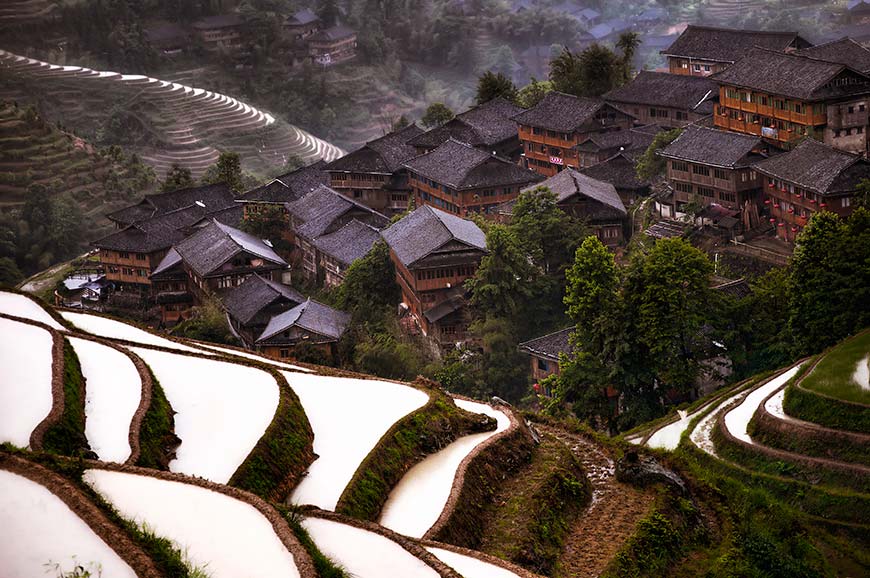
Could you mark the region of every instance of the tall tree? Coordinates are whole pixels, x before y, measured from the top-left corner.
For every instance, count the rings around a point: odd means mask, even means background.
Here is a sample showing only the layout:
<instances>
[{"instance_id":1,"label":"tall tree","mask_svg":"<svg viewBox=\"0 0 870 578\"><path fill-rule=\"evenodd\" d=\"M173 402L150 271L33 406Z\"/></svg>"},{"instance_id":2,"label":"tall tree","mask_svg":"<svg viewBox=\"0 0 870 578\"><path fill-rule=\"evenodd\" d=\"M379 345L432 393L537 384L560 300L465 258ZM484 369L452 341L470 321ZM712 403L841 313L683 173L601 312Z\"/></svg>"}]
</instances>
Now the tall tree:
<instances>
[{"instance_id":1,"label":"tall tree","mask_svg":"<svg viewBox=\"0 0 870 578\"><path fill-rule=\"evenodd\" d=\"M540 102L546 94L554 89L553 83L549 81L539 81L532 76L530 83L522 88L518 93L517 100L517 104L524 108L531 108Z\"/></svg>"},{"instance_id":2,"label":"tall tree","mask_svg":"<svg viewBox=\"0 0 870 578\"><path fill-rule=\"evenodd\" d=\"M666 164L665 159L656 153L672 142L681 134L683 129L675 128L668 131L662 131L657 133L651 143L638 160L636 167L636 173L639 179L643 181L652 181L665 174Z\"/></svg>"},{"instance_id":3,"label":"tall tree","mask_svg":"<svg viewBox=\"0 0 870 578\"><path fill-rule=\"evenodd\" d=\"M501 97L511 102L515 102L517 95L517 90L512 80L501 73L495 73L488 71L479 77L476 97L476 101L478 105L489 101L497 97Z\"/></svg>"},{"instance_id":4,"label":"tall tree","mask_svg":"<svg viewBox=\"0 0 870 578\"><path fill-rule=\"evenodd\" d=\"M631 78L631 73L633 62L637 49L641 42L640 35L636 32L629 31L621 33L615 46L622 52L621 62L622 74L621 83L627 83Z\"/></svg>"},{"instance_id":5,"label":"tall tree","mask_svg":"<svg viewBox=\"0 0 870 578\"><path fill-rule=\"evenodd\" d=\"M422 125L427 128L432 128L440 126L452 120L455 116L452 110L443 103L439 102L433 102L426 110L421 120Z\"/></svg>"},{"instance_id":6,"label":"tall tree","mask_svg":"<svg viewBox=\"0 0 870 578\"><path fill-rule=\"evenodd\" d=\"M400 289L396 282L395 266L390 258L388 245L382 240L378 240L366 256L354 262L348 270L345 279L336 291L335 298L336 306L353 314L355 319L364 322L372 322L383 318L385 310L391 310L401 299Z\"/></svg>"},{"instance_id":7,"label":"tall tree","mask_svg":"<svg viewBox=\"0 0 870 578\"><path fill-rule=\"evenodd\" d=\"M240 161L240 154L233 152L222 152L217 162L208 169L202 179L204 184L209 184L226 183L234 193L241 193L244 188L242 171Z\"/></svg>"},{"instance_id":8,"label":"tall tree","mask_svg":"<svg viewBox=\"0 0 870 578\"><path fill-rule=\"evenodd\" d=\"M161 192L170 192L195 186L195 182L189 169L185 167L182 167L177 164L173 164L167 173L165 178L161 185Z\"/></svg>"},{"instance_id":9,"label":"tall tree","mask_svg":"<svg viewBox=\"0 0 870 578\"><path fill-rule=\"evenodd\" d=\"M581 95L584 90L581 77L581 65L579 57L565 46L560 53L550 63L549 78L554 90L568 94Z\"/></svg>"}]
</instances>

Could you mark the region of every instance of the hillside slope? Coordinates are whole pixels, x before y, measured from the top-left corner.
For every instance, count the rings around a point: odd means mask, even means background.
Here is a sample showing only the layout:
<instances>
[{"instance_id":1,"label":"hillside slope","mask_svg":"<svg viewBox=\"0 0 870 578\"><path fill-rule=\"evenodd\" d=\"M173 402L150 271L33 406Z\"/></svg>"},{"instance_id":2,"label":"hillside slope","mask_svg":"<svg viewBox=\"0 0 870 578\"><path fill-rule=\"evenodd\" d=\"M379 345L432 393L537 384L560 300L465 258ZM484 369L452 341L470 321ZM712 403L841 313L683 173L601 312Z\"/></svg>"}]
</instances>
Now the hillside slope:
<instances>
[{"instance_id":1,"label":"hillside slope","mask_svg":"<svg viewBox=\"0 0 870 578\"><path fill-rule=\"evenodd\" d=\"M331 160L343 154L340 149L266 113L226 95L144 76L104 72L73 66L58 66L0 50L0 97L21 102L35 103L54 120L73 128L77 133L102 144L117 144L138 155L161 175L174 163L189 168L196 178L218 159L219 151L229 150L240 153L244 167L248 172L266 174L282 167L294 156L308 163L321 159Z\"/></svg>"}]
</instances>

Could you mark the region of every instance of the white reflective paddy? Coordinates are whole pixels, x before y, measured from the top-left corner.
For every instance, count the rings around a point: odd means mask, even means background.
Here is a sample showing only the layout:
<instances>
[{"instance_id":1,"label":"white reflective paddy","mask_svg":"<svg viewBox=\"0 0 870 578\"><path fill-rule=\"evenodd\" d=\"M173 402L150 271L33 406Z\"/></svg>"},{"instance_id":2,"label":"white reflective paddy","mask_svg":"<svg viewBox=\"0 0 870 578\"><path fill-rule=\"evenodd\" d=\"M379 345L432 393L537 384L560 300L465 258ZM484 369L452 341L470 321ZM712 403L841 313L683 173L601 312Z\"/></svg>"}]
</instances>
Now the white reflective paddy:
<instances>
[{"instance_id":1,"label":"white reflective paddy","mask_svg":"<svg viewBox=\"0 0 870 578\"><path fill-rule=\"evenodd\" d=\"M776 390L784 386L798 371L800 367L796 366L777 376L750 392L738 406L726 413L724 420L728 432L735 437L748 443L753 443L748 431L748 425L756 411L763 401Z\"/></svg>"},{"instance_id":2,"label":"white reflective paddy","mask_svg":"<svg viewBox=\"0 0 870 578\"><path fill-rule=\"evenodd\" d=\"M19 447L28 447L32 431L50 412L53 404L52 383L52 361L53 339L48 331L39 327L0 317L0 443L9 442Z\"/></svg>"},{"instance_id":3,"label":"white reflective paddy","mask_svg":"<svg viewBox=\"0 0 870 578\"><path fill-rule=\"evenodd\" d=\"M155 374L170 404L175 412L175 433L182 441L170 466L171 471L205 478L218 483L226 483L255 446L271 422L279 403L279 388L273 377L265 371L231 363L176 354L142 348L133 348L134 352L146 362Z\"/></svg>"},{"instance_id":4,"label":"white reflective paddy","mask_svg":"<svg viewBox=\"0 0 870 578\"><path fill-rule=\"evenodd\" d=\"M383 508L380 524L401 534L418 538L422 537L438 519L448 500L458 468L464 458L477 446L496 434L508 428L510 424L509 418L502 412L482 403L467 401L456 399L456 405L467 411L489 415L497 420L497 430L465 436L457 440L442 450L427 457L409 470L393 490Z\"/></svg>"},{"instance_id":5,"label":"white reflective paddy","mask_svg":"<svg viewBox=\"0 0 870 578\"><path fill-rule=\"evenodd\" d=\"M271 578L275 577L298 578L299 573L292 555L277 536L271 523L253 506L220 493L184 483L157 479L133 474L100 470L87 470L83 479L113 505L123 517L148 526L158 535L171 539L188 557L191 563L204 569L213 578Z\"/></svg>"},{"instance_id":6,"label":"white reflective paddy","mask_svg":"<svg viewBox=\"0 0 870 578\"><path fill-rule=\"evenodd\" d=\"M70 341L79 359L83 374L86 379L85 432L90 447L102 461L122 463L130 457L129 430L131 421L141 401L141 379L132 361L124 354L110 347L85 339L70 337Z\"/></svg>"},{"instance_id":7,"label":"white reflective paddy","mask_svg":"<svg viewBox=\"0 0 870 578\"><path fill-rule=\"evenodd\" d=\"M4 578L33 578L47 575L47 564L58 563L62 571L71 572L77 563L92 569L97 565L102 568L102 576L114 578L135 578L135 572L60 499L43 486L27 478L0 469L0 559L0 575Z\"/></svg>"},{"instance_id":8,"label":"white reflective paddy","mask_svg":"<svg viewBox=\"0 0 870 578\"><path fill-rule=\"evenodd\" d=\"M197 343L199 347L206 350L206 352L213 351L229 355L233 355L272 365L276 367L293 371L306 372L311 372L311 370L305 368L282 362L266 357L251 353L204 343Z\"/></svg>"},{"instance_id":9,"label":"white reflective paddy","mask_svg":"<svg viewBox=\"0 0 870 578\"><path fill-rule=\"evenodd\" d=\"M198 353L211 356L209 352L197 349L157 336L132 325L100 316L68 311L61 311L60 314L77 328L88 333L102 337L127 341L140 344L157 346L184 351Z\"/></svg>"},{"instance_id":10,"label":"white reflective paddy","mask_svg":"<svg viewBox=\"0 0 870 578\"><path fill-rule=\"evenodd\" d=\"M427 550L443 562L455 570L465 578L520 578L517 574L495 565L467 556L453 552L449 550L438 548L428 547Z\"/></svg>"},{"instance_id":11,"label":"white reflective paddy","mask_svg":"<svg viewBox=\"0 0 870 578\"><path fill-rule=\"evenodd\" d=\"M343 378L284 372L284 376L300 400L314 432L314 450L318 457L291 496L293 503L315 505L323 509L332 510L362 461L394 423L427 403L429 398L424 392L405 385L384 381Z\"/></svg>"},{"instance_id":12,"label":"white reflective paddy","mask_svg":"<svg viewBox=\"0 0 870 578\"><path fill-rule=\"evenodd\" d=\"M46 310L29 298L23 295L2 291L0 291L0 312L10 315L41 322L57 330L64 330L62 325L48 314Z\"/></svg>"}]
</instances>

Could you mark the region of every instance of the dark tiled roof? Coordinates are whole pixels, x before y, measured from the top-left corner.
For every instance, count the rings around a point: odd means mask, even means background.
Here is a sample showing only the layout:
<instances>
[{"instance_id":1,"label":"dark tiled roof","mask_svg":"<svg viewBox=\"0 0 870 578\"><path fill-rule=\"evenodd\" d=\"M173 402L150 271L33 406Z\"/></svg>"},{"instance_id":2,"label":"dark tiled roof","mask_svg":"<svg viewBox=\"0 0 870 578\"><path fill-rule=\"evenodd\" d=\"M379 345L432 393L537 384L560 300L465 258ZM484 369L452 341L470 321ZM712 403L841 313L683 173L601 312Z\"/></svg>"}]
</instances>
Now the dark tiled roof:
<instances>
[{"instance_id":1,"label":"dark tiled roof","mask_svg":"<svg viewBox=\"0 0 870 578\"><path fill-rule=\"evenodd\" d=\"M204 209L196 204L136 223L116 232L91 243L96 247L111 250L147 253L167 249L185 238L184 229L192 225L207 215Z\"/></svg>"},{"instance_id":2,"label":"dark tiled roof","mask_svg":"<svg viewBox=\"0 0 870 578\"><path fill-rule=\"evenodd\" d=\"M783 51L792 46L799 48L810 45L795 32L784 32L740 30L689 25L671 46L661 52L667 56L689 57L695 59L731 63L737 61L756 46L777 51Z\"/></svg>"},{"instance_id":3,"label":"dark tiled roof","mask_svg":"<svg viewBox=\"0 0 870 578\"><path fill-rule=\"evenodd\" d=\"M109 219L121 224L128 225L153 217L155 214L155 207L144 200L139 203L120 209L106 215Z\"/></svg>"},{"instance_id":4,"label":"dark tiled roof","mask_svg":"<svg viewBox=\"0 0 870 578\"><path fill-rule=\"evenodd\" d=\"M517 137L517 124L512 118L524 110L500 97L498 97L458 115L453 119L444 125L433 129L408 141L408 144L430 148L434 148L451 137L474 146L492 146L511 138Z\"/></svg>"},{"instance_id":5,"label":"dark tiled roof","mask_svg":"<svg viewBox=\"0 0 870 578\"><path fill-rule=\"evenodd\" d=\"M380 233L378 229L354 219L334 232L313 239L313 244L321 251L348 266L358 259L364 257L371 249L373 245L380 237Z\"/></svg>"},{"instance_id":6,"label":"dark tiled roof","mask_svg":"<svg viewBox=\"0 0 870 578\"><path fill-rule=\"evenodd\" d=\"M208 224L208 221L215 220L223 224L238 228L242 225L244 218L244 210L242 206L238 204L237 205L208 214L197 221L194 225L196 227L201 227Z\"/></svg>"},{"instance_id":7,"label":"dark tiled roof","mask_svg":"<svg viewBox=\"0 0 870 578\"><path fill-rule=\"evenodd\" d=\"M209 29L215 29L242 25L244 21L238 13L230 13L228 14L224 14L212 16L208 16L195 21L192 25L193 28L202 30Z\"/></svg>"},{"instance_id":8,"label":"dark tiled roof","mask_svg":"<svg viewBox=\"0 0 870 578\"><path fill-rule=\"evenodd\" d=\"M731 297L739 299L743 298L751 294L752 292L751 288L744 278L739 278L741 279L725 281L717 284L712 287L713 289Z\"/></svg>"},{"instance_id":9,"label":"dark tiled roof","mask_svg":"<svg viewBox=\"0 0 870 578\"><path fill-rule=\"evenodd\" d=\"M760 154L753 154L752 150L764 146L761 137L689 125L680 136L657 153L663 157L699 163L706 165L732 169L749 165L763 158Z\"/></svg>"},{"instance_id":10,"label":"dark tiled roof","mask_svg":"<svg viewBox=\"0 0 870 578\"><path fill-rule=\"evenodd\" d=\"M431 323L436 323L451 314L463 308L466 303L465 296L461 294L462 288L455 288L459 290L445 300L432 307L424 312L424 317Z\"/></svg>"},{"instance_id":11,"label":"dark tiled roof","mask_svg":"<svg viewBox=\"0 0 870 578\"><path fill-rule=\"evenodd\" d=\"M246 252L279 266L285 266L286 262L277 255L272 248L263 241L249 234L229 226L214 221L175 246L175 248L186 264L201 277L207 276L238 254Z\"/></svg>"},{"instance_id":12,"label":"dark tiled roof","mask_svg":"<svg viewBox=\"0 0 870 578\"><path fill-rule=\"evenodd\" d=\"M224 294L222 298L222 303L229 315L243 325L249 324L262 310L278 300L282 300L294 307L302 303L306 300L304 296L291 287L264 278L257 274L253 274L240 285Z\"/></svg>"},{"instance_id":13,"label":"dark tiled roof","mask_svg":"<svg viewBox=\"0 0 870 578\"><path fill-rule=\"evenodd\" d=\"M561 353L570 354L572 350L570 343L570 336L575 330L574 326L518 344L520 350L536 357L541 357L558 362Z\"/></svg>"},{"instance_id":14,"label":"dark tiled roof","mask_svg":"<svg viewBox=\"0 0 870 578\"><path fill-rule=\"evenodd\" d=\"M641 71L632 81L603 95L604 100L618 106L622 104L639 104L682 109L688 111L713 112L702 105L711 99L718 99L719 88L716 82L707 77L673 74L662 72Z\"/></svg>"},{"instance_id":15,"label":"dark tiled roof","mask_svg":"<svg viewBox=\"0 0 870 578\"><path fill-rule=\"evenodd\" d=\"M440 248L450 241L455 240L480 251L486 251L486 238L482 230L472 221L463 219L426 205L407 215L383 231L382 235L399 260L407 267Z\"/></svg>"},{"instance_id":16,"label":"dark tiled roof","mask_svg":"<svg viewBox=\"0 0 870 578\"><path fill-rule=\"evenodd\" d=\"M650 131L648 127L640 127L636 129L610 131L601 133L596 133L591 135L584 141L575 147L580 150L601 151L606 151L619 149L624 150L640 150L645 151L652 142L656 134L663 129L655 125L651 125L656 129Z\"/></svg>"},{"instance_id":17,"label":"dark tiled roof","mask_svg":"<svg viewBox=\"0 0 870 578\"><path fill-rule=\"evenodd\" d=\"M208 213L234 206L234 198L232 192L225 183L215 184L189 188L166 193L147 195L137 204L116 211L107 215L109 219L125 224L131 224L146 219L188 207L195 204L200 204Z\"/></svg>"},{"instance_id":18,"label":"dark tiled roof","mask_svg":"<svg viewBox=\"0 0 870 578\"><path fill-rule=\"evenodd\" d=\"M808 138L790 151L760 162L755 166L756 170L770 177L777 178L821 194L834 194L852 192L862 178L870 178L870 163L858 156L842 151Z\"/></svg>"},{"instance_id":19,"label":"dark tiled roof","mask_svg":"<svg viewBox=\"0 0 870 578\"><path fill-rule=\"evenodd\" d=\"M753 49L744 57L726 69L711 76L720 84L733 85L773 94L811 101L833 96L870 92L870 80L855 70L851 73L864 79L866 83L837 87L824 87L827 83L845 71L851 71L845 65L823 61L812 58L760 49Z\"/></svg>"},{"instance_id":20,"label":"dark tiled roof","mask_svg":"<svg viewBox=\"0 0 870 578\"><path fill-rule=\"evenodd\" d=\"M356 35L356 32L352 29L343 25L338 25L320 31L309 38L309 42L313 41L318 42L335 42L349 38Z\"/></svg>"},{"instance_id":21,"label":"dark tiled roof","mask_svg":"<svg viewBox=\"0 0 870 578\"><path fill-rule=\"evenodd\" d=\"M379 227L386 226L389 221L386 217L368 207L325 186L321 186L295 202L285 205L292 216L302 223L296 227L296 233L310 239L318 237L326 233L336 220L351 210L358 210L368 215L372 225Z\"/></svg>"},{"instance_id":22,"label":"dark tiled roof","mask_svg":"<svg viewBox=\"0 0 870 578\"><path fill-rule=\"evenodd\" d=\"M256 342L265 342L276 335L293 327L298 327L337 340L342 336L350 322L350 314L334 309L309 298L304 302L290 310L275 316L270 321L262 334Z\"/></svg>"},{"instance_id":23,"label":"dark tiled roof","mask_svg":"<svg viewBox=\"0 0 870 578\"><path fill-rule=\"evenodd\" d=\"M830 62L834 62L843 64L857 71L864 72L870 71L870 50L848 37L797 51L797 54Z\"/></svg>"},{"instance_id":24,"label":"dark tiled roof","mask_svg":"<svg viewBox=\"0 0 870 578\"><path fill-rule=\"evenodd\" d=\"M327 164L322 160L313 164L277 177L268 183L255 188L243 194L239 201L246 202L284 203L294 202L322 185L329 185L329 176L323 169Z\"/></svg>"},{"instance_id":25,"label":"dark tiled roof","mask_svg":"<svg viewBox=\"0 0 870 578\"><path fill-rule=\"evenodd\" d=\"M514 120L519 124L537 127L560 132L572 132L579 127L593 119L595 114L605 105L604 100L578 97L554 91L546 94L544 98L535 106L515 116Z\"/></svg>"},{"instance_id":26,"label":"dark tiled roof","mask_svg":"<svg viewBox=\"0 0 870 578\"><path fill-rule=\"evenodd\" d=\"M571 168L567 168L533 187L524 190L528 191L540 187L546 187L556 194L559 203L565 202L575 196L580 196L596 201L612 210L623 216L627 213L626 209L615 188L612 184L592 178Z\"/></svg>"},{"instance_id":27,"label":"dark tiled roof","mask_svg":"<svg viewBox=\"0 0 870 578\"><path fill-rule=\"evenodd\" d=\"M390 174L401 168L402 163L416 155L416 149L411 145L407 144L409 140L423 133L423 130L415 125L411 125L403 129L391 133L367 143L361 148L333 161L325 166L324 170L328 172L336 171L345 172L362 172Z\"/></svg>"},{"instance_id":28,"label":"dark tiled roof","mask_svg":"<svg viewBox=\"0 0 870 578\"><path fill-rule=\"evenodd\" d=\"M636 172L636 162L626 154L619 153L598 164L581 170L581 172L595 179L612 184L616 189L629 190L633 190L642 189L650 186L649 182L638 179Z\"/></svg>"},{"instance_id":29,"label":"dark tiled roof","mask_svg":"<svg viewBox=\"0 0 870 578\"><path fill-rule=\"evenodd\" d=\"M458 190L495 186L514 185L521 185L541 180L540 176L511 162L456 140L449 139L435 149L412 159L404 164L407 168L417 174Z\"/></svg>"},{"instance_id":30,"label":"dark tiled roof","mask_svg":"<svg viewBox=\"0 0 870 578\"><path fill-rule=\"evenodd\" d=\"M167 273L181 264L182 260L176 249L171 248L151 274L152 279L159 277L162 274Z\"/></svg>"},{"instance_id":31,"label":"dark tiled roof","mask_svg":"<svg viewBox=\"0 0 870 578\"><path fill-rule=\"evenodd\" d=\"M305 8L307 9L300 10L288 17L286 23L292 26L300 26L320 21L320 19L312 10Z\"/></svg>"}]
</instances>

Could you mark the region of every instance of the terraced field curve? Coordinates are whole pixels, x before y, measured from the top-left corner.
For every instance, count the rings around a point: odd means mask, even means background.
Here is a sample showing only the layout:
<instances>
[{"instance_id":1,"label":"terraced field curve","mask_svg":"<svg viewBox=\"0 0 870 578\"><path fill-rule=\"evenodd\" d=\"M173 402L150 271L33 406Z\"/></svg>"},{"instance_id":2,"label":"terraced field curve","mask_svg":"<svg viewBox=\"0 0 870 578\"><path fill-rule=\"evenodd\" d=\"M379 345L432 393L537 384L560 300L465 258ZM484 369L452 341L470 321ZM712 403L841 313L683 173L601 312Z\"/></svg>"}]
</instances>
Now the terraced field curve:
<instances>
[{"instance_id":1,"label":"terraced field curve","mask_svg":"<svg viewBox=\"0 0 870 578\"><path fill-rule=\"evenodd\" d=\"M113 113L123 108L124 138L129 141L116 143L136 153L162 176L174 163L189 169L196 178L218 159L220 151L229 150L240 153L244 169L257 173L266 173L282 167L293 156L299 157L307 164L320 159L332 160L344 154L341 149L271 115L227 95L140 75L95 70L76 66L60 66L0 50L0 99L40 103L45 114L75 129L78 134L88 136L105 123Z\"/></svg>"}]
</instances>

